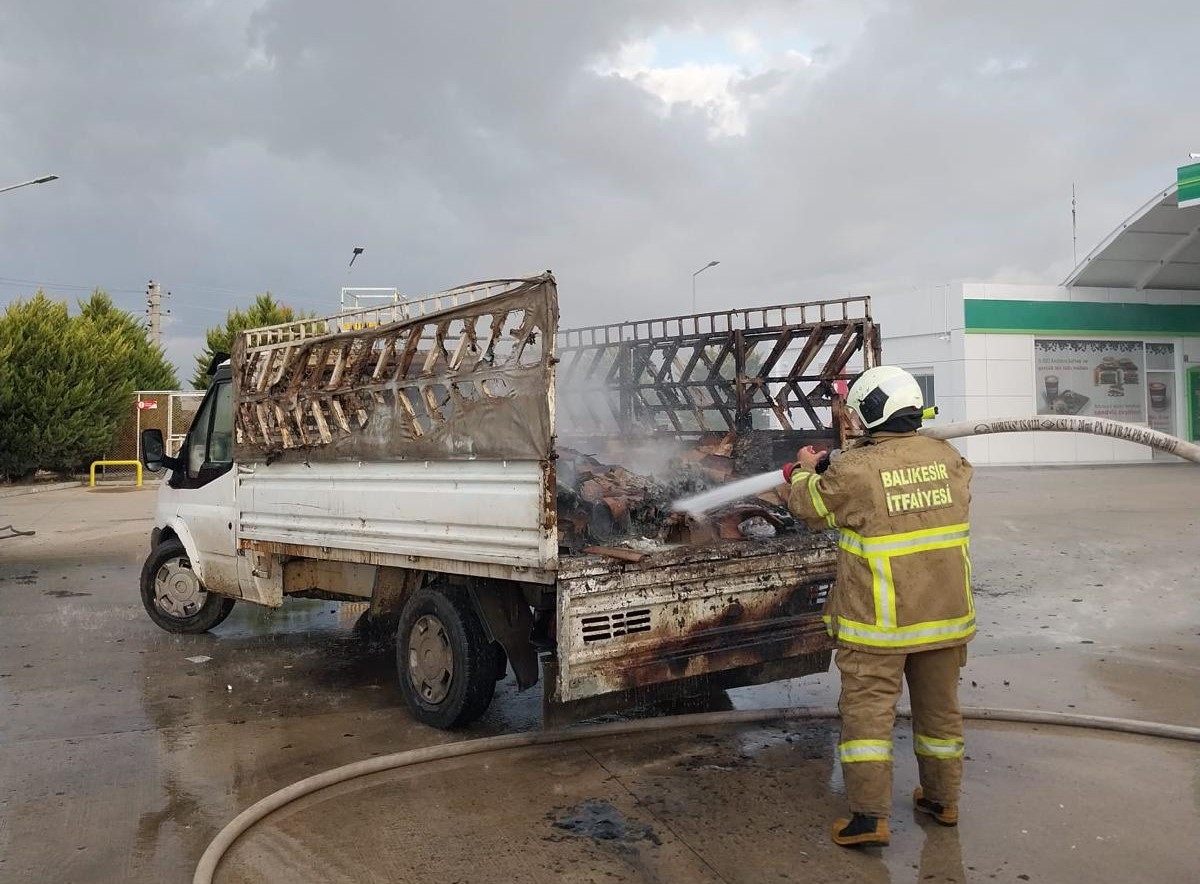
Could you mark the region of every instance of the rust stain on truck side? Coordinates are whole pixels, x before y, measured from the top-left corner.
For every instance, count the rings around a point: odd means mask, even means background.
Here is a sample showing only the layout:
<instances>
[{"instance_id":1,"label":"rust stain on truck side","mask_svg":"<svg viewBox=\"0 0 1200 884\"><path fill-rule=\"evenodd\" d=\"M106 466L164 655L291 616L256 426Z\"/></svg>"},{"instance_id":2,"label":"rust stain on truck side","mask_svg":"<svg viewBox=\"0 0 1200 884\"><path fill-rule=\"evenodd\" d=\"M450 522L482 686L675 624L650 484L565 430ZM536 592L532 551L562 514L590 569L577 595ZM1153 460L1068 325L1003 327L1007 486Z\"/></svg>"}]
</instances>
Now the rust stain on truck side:
<instances>
[{"instance_id":1,"label":"rust stain on truck side","mask_svg":"<svg viewBox=\"0 0 1200 884\"><path fill-rule=\"evenodd\" d=\"M601 557L565 560L559 578L560 609L568 614L559 638L560 693L554 698L561 702L737 669L751 671L759 665L790 660L808 664L814 655L830 648L819 613L835 575L836 549L824 535L796 534L774 540L732 542L702 547L676 548L649 555L637 563L624 563Z\"/></svg>"}]
</instances>

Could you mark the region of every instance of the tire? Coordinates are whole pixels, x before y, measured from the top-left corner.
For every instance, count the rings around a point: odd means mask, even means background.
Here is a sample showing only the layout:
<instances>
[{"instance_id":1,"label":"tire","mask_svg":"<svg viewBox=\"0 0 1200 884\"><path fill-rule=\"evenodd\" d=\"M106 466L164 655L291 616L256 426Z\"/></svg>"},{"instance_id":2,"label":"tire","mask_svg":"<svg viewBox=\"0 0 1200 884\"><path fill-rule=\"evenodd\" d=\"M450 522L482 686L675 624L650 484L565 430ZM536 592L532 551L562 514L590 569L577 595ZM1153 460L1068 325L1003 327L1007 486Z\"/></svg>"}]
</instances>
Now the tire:
<instances>
[{"instance_id":1,"label":"tire","mask_svg":"<svg viewBox=\"0 0 1200 884\"><path fill-rule=\"evenodd\" d=\"M486 710L494 695L500 647L489 640L466 591L459 587L438 583L418 589L404 605L396 635L397 666L402 694L413 716L424 724L441 729L462 727L478 719Z\"/></svg>"},{"instance_id":2,"label":"tire","mask_svg":"<svg viewBox=\"0 0 1200 884\"><path fill-rule=\"evenodd\" d=\"M173 633L195 634L207 632L222 622L232 610L236 600L206 592L193 571L185 547L178 539L171 538L156 546L144 564L141 577L141 596L143 604L150 617L160 628Z\"/></svg>"}]
</instances>

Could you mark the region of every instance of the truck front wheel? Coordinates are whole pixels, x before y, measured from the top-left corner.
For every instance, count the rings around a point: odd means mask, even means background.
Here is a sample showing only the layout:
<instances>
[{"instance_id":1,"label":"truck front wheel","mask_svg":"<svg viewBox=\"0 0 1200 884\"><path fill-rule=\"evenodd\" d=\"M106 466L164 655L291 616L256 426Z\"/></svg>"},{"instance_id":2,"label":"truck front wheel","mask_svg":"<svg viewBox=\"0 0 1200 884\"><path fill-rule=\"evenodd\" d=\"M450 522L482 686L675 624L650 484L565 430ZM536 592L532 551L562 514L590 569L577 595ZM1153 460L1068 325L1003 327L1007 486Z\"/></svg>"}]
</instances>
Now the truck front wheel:
<instances>
[{"instance_id":1,"label":"truck front wheel","mask_svg":"<svg viewBox=\"0 0 1200 884\"><path fill-rule=\"evenodd\" d=\"M397 663L402 693L411 712L422 723L442 729L464 726L480 717L488 707L494 694L500 647L489 640L466 591L459 587L439 583L419 589L411 596L403 609L397 631Z\"/></svg>"},{"instance_id":2,"label":"truck front wheel","mask_svg":"<svg viewBox=\"0 0 1200 884\"><path fill-rule=\"evenodd\" d=\"M141 577L141 597L145 608L151 619L164 630L175 633L203 633L221 623L232 610L235 600L207 592L193 570L185 548L179 540L171 538L156 546L144 565Z\"/></svg>"}]
</instances>

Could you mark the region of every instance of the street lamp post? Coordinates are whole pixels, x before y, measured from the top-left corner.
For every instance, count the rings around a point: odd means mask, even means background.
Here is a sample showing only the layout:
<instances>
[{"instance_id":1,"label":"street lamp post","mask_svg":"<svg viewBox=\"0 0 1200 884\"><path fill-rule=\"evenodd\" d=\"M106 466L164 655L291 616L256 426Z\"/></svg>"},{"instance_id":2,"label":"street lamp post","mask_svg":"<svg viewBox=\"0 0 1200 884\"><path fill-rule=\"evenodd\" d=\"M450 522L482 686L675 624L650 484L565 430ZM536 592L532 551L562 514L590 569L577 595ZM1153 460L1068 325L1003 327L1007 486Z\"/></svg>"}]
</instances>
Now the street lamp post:
<instances>
[{"instance_id":1,"label":"street lamp post","mask_svg":"<svg viewBox=\"0 0 1200 884\"><path fill-rule=\"evenodd\" d=\"M696 277L701 273L710 268L718 265L720 261L715 260L711 261L703 267L693 273L692 278L692 311L694 315L696 312Z\"/></svg>"},{"instance_id":2,"label":"street lamp post","mask_svg":"<svg viewBox=\"0 0 1200 884\"><path fill-rule=\"evenodd\" d=\"M0 187L0 193L6 192L27 186L47 183L58 179L58 175L47 175L38 178L12 185Z\"/></svg>"}]
</instances>

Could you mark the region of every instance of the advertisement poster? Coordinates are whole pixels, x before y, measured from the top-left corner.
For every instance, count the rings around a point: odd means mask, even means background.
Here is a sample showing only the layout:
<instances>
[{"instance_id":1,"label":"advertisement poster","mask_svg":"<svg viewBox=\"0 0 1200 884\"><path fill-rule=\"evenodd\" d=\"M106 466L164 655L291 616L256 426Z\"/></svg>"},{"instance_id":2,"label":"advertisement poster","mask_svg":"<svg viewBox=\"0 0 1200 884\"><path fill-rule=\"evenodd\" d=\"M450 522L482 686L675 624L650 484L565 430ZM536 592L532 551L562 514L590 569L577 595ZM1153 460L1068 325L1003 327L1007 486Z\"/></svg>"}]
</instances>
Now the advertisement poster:
<instances>
[{"instance_id":1,"label":"advertisement poster","mask_svg":"<svg viewBox=\"0 0 1200 884\"><path fill-rule=\"evenodd\" d=\"M1035 378L1038 413L1087 416L1139 423L1146 423L1146 397L1143 343L1138 341L1086 340L1055 340L1035 339Z\"/></svg>"},{"instance_id":2,"label":"advertisement poster","mask_svg":"<svg viewBox=\"0 0 1200 884\"><path fill-rule=\"evenodd\" d=\"M1148 421L1150 428L1171 435L1178 435L1175 420L1176 411L1174 399L1176 394L1174 372L1163 372L1149 371L1147 375L1147 381L1149 408Z\"/></svg>"}]
</instances>

